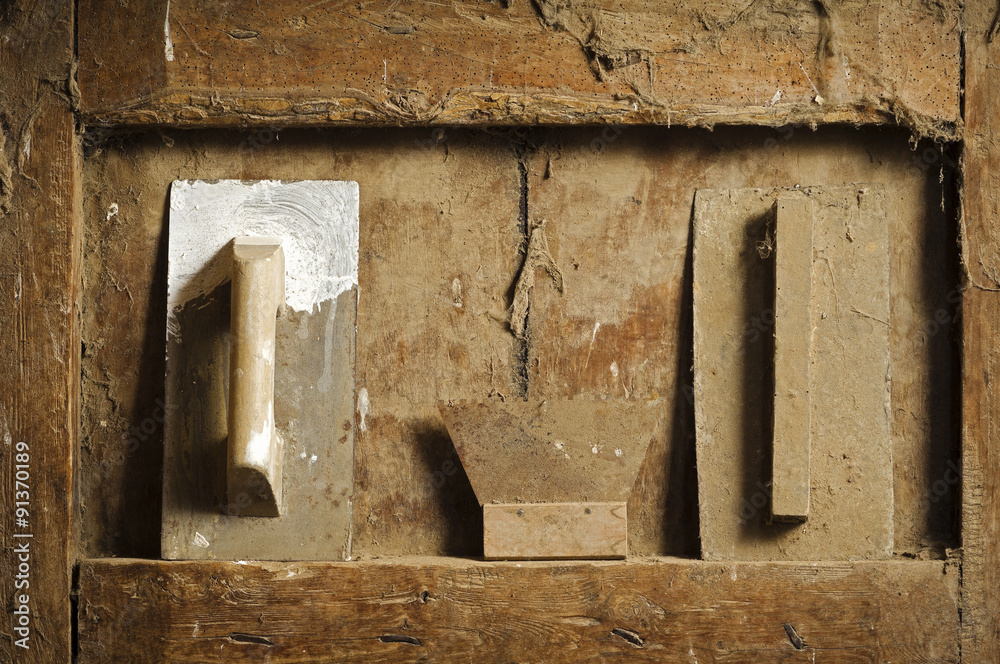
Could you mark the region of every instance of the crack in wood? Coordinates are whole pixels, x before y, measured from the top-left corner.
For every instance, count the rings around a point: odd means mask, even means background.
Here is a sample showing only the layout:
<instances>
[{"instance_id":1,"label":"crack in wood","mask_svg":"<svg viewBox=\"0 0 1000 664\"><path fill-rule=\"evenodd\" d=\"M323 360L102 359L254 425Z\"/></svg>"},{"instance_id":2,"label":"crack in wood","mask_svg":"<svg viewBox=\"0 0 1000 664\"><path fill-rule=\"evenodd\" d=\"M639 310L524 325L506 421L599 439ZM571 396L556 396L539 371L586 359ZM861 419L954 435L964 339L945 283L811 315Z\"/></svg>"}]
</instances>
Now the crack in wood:
<instances>
[{"instance_id":1,"label":"crack in wood","mask_svg":"<svg viewBox=\"0 0 1000 664\"><path fill-rule=\"evenodd\" d=\"M267 637L243 633L231 633L228 637L230 641L237 643L248 643L271 646L275 645L273 641Z\"/></svg>"},{"instance_id":2,"label":"crack in wood","mask_svg":"<svg viewBox=\"0 0 1000 664\"><path fill-rule=\"evenodd\" d=\"M404 643L418 646L422 646L421 640L415 637L406 635L392 634L387 634L379 637L379 640L384 643Z\"/></svg>"}]
</instances>

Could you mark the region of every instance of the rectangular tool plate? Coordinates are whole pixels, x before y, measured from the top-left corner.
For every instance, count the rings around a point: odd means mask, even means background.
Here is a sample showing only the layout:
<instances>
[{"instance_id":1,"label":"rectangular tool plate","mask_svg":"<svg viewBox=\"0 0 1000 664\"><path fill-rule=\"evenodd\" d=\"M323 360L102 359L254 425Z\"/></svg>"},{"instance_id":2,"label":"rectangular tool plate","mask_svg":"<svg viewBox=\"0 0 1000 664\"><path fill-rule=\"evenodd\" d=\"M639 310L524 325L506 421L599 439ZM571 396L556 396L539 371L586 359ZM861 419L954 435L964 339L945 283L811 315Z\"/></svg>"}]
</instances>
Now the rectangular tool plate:
<instances>
[{"instance_id":1,"label":"rectangular tool plate","mask_svg":"<svg viewBox=\"0 0 1000 664\"><path fill-rule=\"evenodd\" d=\"M321 181L222 181L176 181L170 191L165 446L162 534L162 556L169 559L340 560L350 558L352 514L358 242L358 185L353 182ZM274 410L276 432L284 441L282 516L273 518L239 516L249 497L226 495L227 395L229 359L231 240L237 236L273 236L281 239L286 262L286 311L276 319Z\"/></svg>"},{"instance_id":2,"label":"rectangular tool plate","mask_svg":"<svg viewBox=\"0 0 1000 664\"><path fill-rule=\"evenodd\" d=\"M893 539L893 476L890 429L889 316L889 265L888 230L883 189L870 184L819 188L700 190L696 193L694 227L694 331L696 435L702 555L707 560L830 560L890 558ZM774 340L774 204L777 196L808 197L813 203L811 399L811 476L809 517L804 523L769 523Z\"/></svg>"}]
</instances>

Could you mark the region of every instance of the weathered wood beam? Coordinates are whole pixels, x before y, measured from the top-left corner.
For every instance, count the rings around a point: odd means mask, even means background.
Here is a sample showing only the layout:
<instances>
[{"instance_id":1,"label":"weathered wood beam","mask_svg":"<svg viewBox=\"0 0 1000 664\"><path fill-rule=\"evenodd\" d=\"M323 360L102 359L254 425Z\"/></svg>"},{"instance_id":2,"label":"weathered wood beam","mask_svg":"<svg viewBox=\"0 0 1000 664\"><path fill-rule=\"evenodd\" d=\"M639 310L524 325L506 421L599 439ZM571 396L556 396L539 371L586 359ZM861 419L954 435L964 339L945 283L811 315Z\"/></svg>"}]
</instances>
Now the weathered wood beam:
<instances>
[{"instance_id":1,"label":"weathered wood beam","mask_svg":"<svg viewBox=\"0 0 1000 664\"><path fill-rule=\"evenodd\" d=\"M983 663L1000 661L1000 426L1000 399L995 386L1000 350L1000 228L997 212L997 196L1000 191L1000 107L995 103L1000 87L1000 42L996 38L998 16L996 4L980 0L967 3L965 21L965 112L967 128L963 159L962 212L962 253L967 285L962 300L963 363L962 374L962 467L961 471L963 572L962 605L962 662Z\"/></svg>"},{"instance_id":2,"label":"weathered wood beam","mask_svg":"<svg viewBox=\"0 0 1000 664\"><path fill-rule=\"evenodd\" d=\"M553 562L489 563L447 558L406 558L359 563L174 563L132 560L91 560L80 564L80 663L117 662L207 661L264 658L270 662L399 662L432 661L658 662L810 661L830 655L838 661L957 662L957 568L940 561L895 561L879 563L712 563L674 559L640 559L627 562Z\"/></svg>"},{"instance_id":3,"label":"weathered wood beam","mask_svg":"<svg viewBox=\"0 0 1000 664\"><path fill-rule=\"evenodd\" d=\"M895 3L799 3L790 6L727 0L715 3L621 2L561 3L550 0L485 3L400 3L385 0L350 6L301 0L278 3L213 3L202 0L161 0L127 7L114 0L86 0L80 10L80 63L83 117L90 123L153 125L507 124L608 122L674 124L904 123L923 135L955 138L960 127L960 5L952 2L906 6Z\"/></svg>"},{"instance_id":4,"label":"weathered wood beam","mask_svg":"<svg viewBox=\"0 0 1000 664\"><path fill-rule=\"evenodd\" d=\"M80 341L78 299L80 280L82 203L73 112L73 2L59 0L46 3L13 1L0 8L0 164L0 442L0 504L4 512L0 526L0 587L4 617L0 631L0 661L46 664L71 661L71 572L73 561L73 464L79 440Z\"/></svg>"}]
</instances>

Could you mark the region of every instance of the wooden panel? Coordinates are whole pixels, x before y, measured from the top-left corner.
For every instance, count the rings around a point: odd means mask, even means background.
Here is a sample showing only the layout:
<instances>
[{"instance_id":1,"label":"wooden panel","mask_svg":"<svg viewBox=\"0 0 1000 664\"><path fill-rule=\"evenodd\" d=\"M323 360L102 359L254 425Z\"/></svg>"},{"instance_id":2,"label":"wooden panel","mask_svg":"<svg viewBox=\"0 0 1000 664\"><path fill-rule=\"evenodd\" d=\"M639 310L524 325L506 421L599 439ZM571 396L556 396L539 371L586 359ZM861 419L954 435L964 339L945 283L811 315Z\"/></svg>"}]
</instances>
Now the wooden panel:
<instances>
[{"instance_id":1,"label":"wooden panel","mask_svg":"<svg viewBox=\"0 0 1000 664\"><path fill-rule=\"evenodd\" d=\"M941 204L949 205L949 157L926 142L911 153L903 137L865 132L717 128L712 132L619 128L544 131L531 138L537 148L528 162L529 218L543 220L551 251L565 278L563 293L538 269L529 314L528 386L532 398L553 398L579 394L614 395L659 393L668 403L670 417L648 452L629 503L629 544L632 555L696 553L697 503L694 497L693 385L691 348L689 236L694 189L786 186L792 184L871 182L885 185L889 232L891 295L890 363L892 368L892 437L895 553L939 557L952 545L953 484L944 481L957 436L952 416L954 369L954 274L949 263L952 229ZM755 318L746 333L753 341L772 333L767 320Z\"/></svg>"},{"instance_id":2,"label":"wooden panel","mask_svg":"<svg viewBox=\"0 0 1000 664\"><path fill-rule=\"evenodd\" d=\"M617 563L479 563L465 560L417 558L358 564L161 563L150 561L84 561L80 573L80 664L261 659L271 662L517 662L720 662L957 662L958 570L941 562L810 564L715 564L664 559Z\"/></svg>"},{"instance_id":3,"label":"wooden panel","mask_svg":"<svg viewBox=\"0 0 1000 664\"><path fill-rule=\"evenodd\" d=\"M81 5L80 38L82 109L89 122L157 124L329 123L563 123L611 120L626 122L677 124L901 121L925 135L953 135L959 120L959 1L870 3L750 3L728 0L692 4L676 0L602 0L594 3L514 2L399 3L387 0L351 5L300 0L278 3L216 3L203 0L157 1L137 9L112 0L88 0ZM106 30L108 25L126 25L124 32Z\"/></svg>"},{"instance_id":4,"label":"wooden panel","mask_svg":"<svg viewBox=\"0 0 1000 664\"><path fill-rule=\"evenodd\" d=\"M791 182L882 182L887 186L892 278L893 446L897 553L939 557L952 545L953 484L941 484L957 435L951 411L954 358L951 256L955 232L941 206L952 186L945 155L925 142L912 152L902 131L717 128L714 132L677 128L552 130L531 135L526 189L518 185L518 134L427 130L176 132L118 135L92 145L86 163L85 344L81 500L84 555L158 557L159 549L163 352L166 257L163 233L168 183L179 177L363 178L358 367L365 367L370 408L356 466L361 502L355 504L355 550L365 555L481 553L481 511L435 406L439 396L474 399L518 395L527 375L533 397L542 399L582 394L613 395L658 393L666 402L666 420L645 458L628 509L631 554L698 555L694 472L688 244L692 194L697 187L771 186ZM562 294L541 269L536 277L529 315L530 358L504 322L524 236L518 198L526 190L532 219L547 218L548 244L566 279Z\"/></svg>"},{"instance_id":5,"label":"wooden panel","mask_svg":"<svg viewBox=\"0 0 1000 664\"><path fill-rule=\"evenodd\" d=\"M1000 661L1000 452L1000 430L998 426L1000 399L995 386L1000 354L1000 292L1000 224L996 213L1000 184L1000 153L997 148L1000 137L1000 107L995 103L1000 86L996 4L978 0L966 4L966 114L967 128L963 166L962 251L968 282L961 304L963 339L962 424L962 462L960 474L954 467L947 480L962 483L963 598L962 631L963 662L983 663Z\"/></svg>"},{"instance_id":6,"label":"wooden panel","mask_svg":"<svg viewBox=\"0 0 1000 664\"><path fill-rule=\"evenodd\" d=\"M79 349L78 302L80 273L81 203L74 120L71 110L74 2L7 2L0 11L0 188L0 383L0 504L4 512L0 529L0 587L4 617L0 631L0 662L68 663L71 658L71 611L70 600L73 541L73 470L79 431Z\"/></svg>"},{"instance_id":7,"label":"wooden panel","mask_svg":"<svg viewBox=\"0 0 1000 664\"><path fill-rule=\"evenodd\" d=\"M515 274L520 234L518 216L519 185L514 154L503 141L483 133L375 130L357 133L237 134L231 132L124 137L93 159L88 183L87 300L85 311L85 440L81 486L85 552L159 557L159 476L162 466L162 393L165 290L165 209L169 182L186 178L346 179L359 181L361 199L357 369L358 405L355 459L354 547L364 555L431 553L477 554L482 551L481 511L438 413L437 402L445 398L485 398L495 393L513 394L516 375L514 344L504 319L505 295Z\"/></svg>"}]
</instances>

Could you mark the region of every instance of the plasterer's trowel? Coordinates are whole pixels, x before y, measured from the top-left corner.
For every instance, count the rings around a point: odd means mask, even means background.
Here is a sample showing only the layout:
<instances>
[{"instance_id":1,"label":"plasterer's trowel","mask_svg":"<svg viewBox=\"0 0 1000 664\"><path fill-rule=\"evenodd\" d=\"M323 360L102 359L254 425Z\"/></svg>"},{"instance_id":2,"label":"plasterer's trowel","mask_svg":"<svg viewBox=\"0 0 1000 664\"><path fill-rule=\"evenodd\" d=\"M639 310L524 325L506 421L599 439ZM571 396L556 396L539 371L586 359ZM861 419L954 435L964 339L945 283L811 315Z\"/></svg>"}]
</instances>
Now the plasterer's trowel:
<instances>
[{"instance_id":1,"label":"plasterer's trowel","mask_svg":"<svg viewBox=\"0 0 1000 664\"><path fill-rule=\"evenodd\" d=\"M162 546L163 558L290 560L346 559L350 556L353 468L358 242L358 185L350 181L245 181L175 181L170 193L165 445Z\"/></svg>"}]
</instances>

